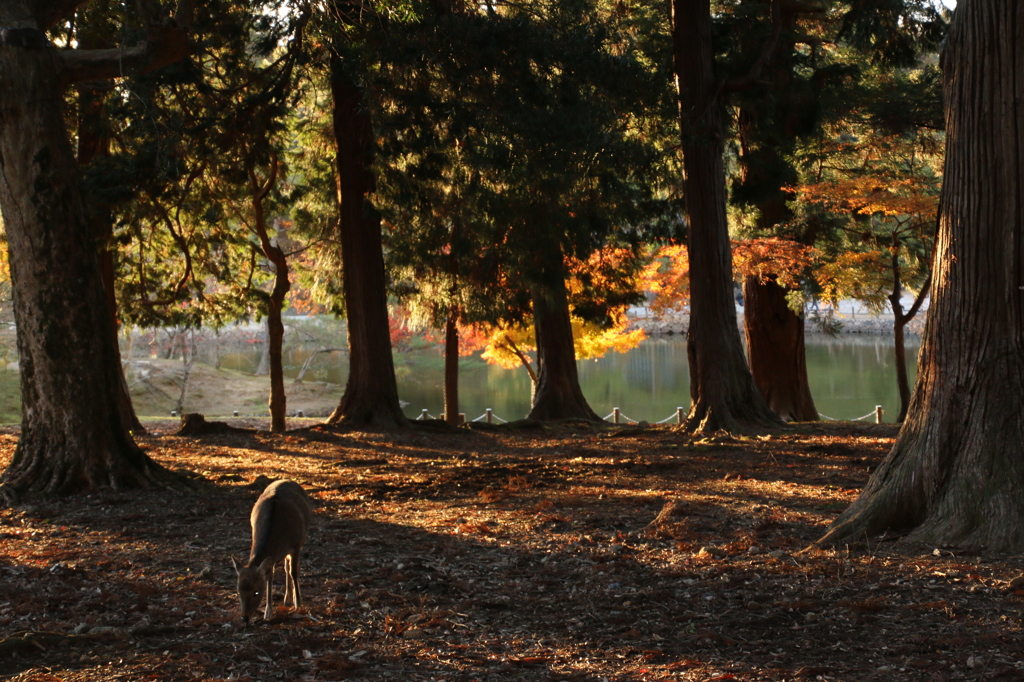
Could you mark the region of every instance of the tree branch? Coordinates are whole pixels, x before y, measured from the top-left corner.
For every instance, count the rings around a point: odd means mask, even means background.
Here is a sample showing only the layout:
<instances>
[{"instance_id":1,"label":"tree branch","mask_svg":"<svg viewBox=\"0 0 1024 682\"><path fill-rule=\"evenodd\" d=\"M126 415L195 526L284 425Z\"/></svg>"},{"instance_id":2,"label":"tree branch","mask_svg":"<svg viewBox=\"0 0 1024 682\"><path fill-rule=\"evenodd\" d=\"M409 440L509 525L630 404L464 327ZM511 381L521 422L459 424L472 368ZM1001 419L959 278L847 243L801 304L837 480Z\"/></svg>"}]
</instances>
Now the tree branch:
<instances>
[{"instance_id":1,"label":"tree branch","mask_svg":"<svg viewBox=\"0 0 1024 682\"><path fill-rule=\"evenodd\" d=\"M178 61L191 54L193 47L187 32L194 18L196 0L180 0L173 18L167 17L158 23L154 14L157 9L140 2L140 12L152 14L147 19L147 38L136 46L124 48L89 50L64 50L59 53L62 64L60 76L62 84L66 87L78 82L107 80L145 73ZM64 0L59 4L68 6L72 10L84 0Z\"/></svg>"},{"instance_id":2,"label":"tree branch","mask_svg":"<svg viewBox=\"0 0 1024 682\"><path fill-rule=\"evenodd\" d=\"M774 53L783 25L781 0L771 0L770 7L772 26L771 34L762 49L761 53L744 76L726 81L723 87L724 92L733 92L751 87L759 81L761 72Z\"/></svg>"},{"instance_id":3,"label":"tree branch","mask_svg":"<svg viewBox=\"0 0 1024 682\"><path fill-rule=\"evenodd\" d=\"M929 292L932 276L930 271L925 281L915 299L913 304L903 316L904 323L908 322L914 318L919 311L924 301L927 297Z\"/></svg>"},{"instance_id":4,"label":"tree branch","mask_svg":"<svg viewBox=\"0 0 1024 682\"><path fill-rule=\"evenodd\" d=\"M142 74L178 61L191 53L192 47L185 30L177 26L168 25L150 28L148 39L133 47L91 50L65 50L60 53L62 65L60 74L61 82L65 87L84 81L100 81Z\"/></svg>"}]
</instances>

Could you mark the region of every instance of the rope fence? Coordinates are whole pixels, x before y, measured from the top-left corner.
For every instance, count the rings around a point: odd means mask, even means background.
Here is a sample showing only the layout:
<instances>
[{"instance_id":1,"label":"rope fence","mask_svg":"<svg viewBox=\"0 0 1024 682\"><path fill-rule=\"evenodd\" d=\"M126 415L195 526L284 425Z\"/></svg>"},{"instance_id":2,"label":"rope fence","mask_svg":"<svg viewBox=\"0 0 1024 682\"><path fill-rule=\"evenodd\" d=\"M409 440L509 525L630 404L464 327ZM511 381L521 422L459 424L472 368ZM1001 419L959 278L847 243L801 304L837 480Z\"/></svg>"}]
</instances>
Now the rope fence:
<instances>
[{"instance_id":1,"label":"rope fence","mask_svg":"<svg viewBox=\"0 0 1024 682\"><path fill-rule=\"evenodd\" d=\"M819 412L819 417L828 421L863 421L875 417L875 423L883 423L882 419L884 411L881 405L877 405L873 411L861 417L845 420L833 418ZM612 412L604 417L605 421L611 420L613 424L637 424L641 422L623 414L619 407L614 407ZM494 414L492 408L486 408L485 413L470 421L492 424L496 420L501 423L508 423L508 420L503 419ZM682 407L677 407L675 413L661 420L654 422L656 424L664 424L674 420L678 424L682 424L686 415L686 410ZM415 419L419 420L435 419L427 409L422 409L421 414ZM460 423L466 423L465 414L460 413Z\"/></svg>"},{"instance_id":2,"label":"rope fence","mask_svg":"<svg viewBox=\"0 0 1024 682\"><path fill-rule=\"evenodd\" d=\"M862 421L875 417L875 423L884 423L882 418L884 411L881 405L877 405L873 411L861 417L846 420L842 420L831 417L819 412L819 416L825 420L830 421Z\"/></svg>"},{"instance_id":3,"label":"rope fence","mask_svg":"<svg viewBox=\"0 0 1024 682\"><path fill-rule=\"evenodd\" d=\"M819 412L819 418L828 421L864 421L874 417L875 423L882 424L884 412L882 405L877 405L873 411L863 416L845 420L834 418ZM605 421L611 420L612 424L637 424L641 422L623 414L619 407L614 407L612 412L604 417ZM497 423L508 423L508 421L494 414L492 408L486 408L485 413L470 421L490 424ZM683 424L687 411L682 407L677 407L675 413L653 423L658 424L664 424L674 420L678 424ZM438 418L430 414L428 409L422 409L420 415L415 420L439 419ZM293 416L300 419L305 416L303 410L297 410ZM466 417L465 413L459 413L459 423L466 423ZM171 417L178 417L180 413L176 410L171 410ZM233 417L240 417L238 410L233 412ZM443 413L440 419L444 419Z\"/></svg>"}]
</instances>

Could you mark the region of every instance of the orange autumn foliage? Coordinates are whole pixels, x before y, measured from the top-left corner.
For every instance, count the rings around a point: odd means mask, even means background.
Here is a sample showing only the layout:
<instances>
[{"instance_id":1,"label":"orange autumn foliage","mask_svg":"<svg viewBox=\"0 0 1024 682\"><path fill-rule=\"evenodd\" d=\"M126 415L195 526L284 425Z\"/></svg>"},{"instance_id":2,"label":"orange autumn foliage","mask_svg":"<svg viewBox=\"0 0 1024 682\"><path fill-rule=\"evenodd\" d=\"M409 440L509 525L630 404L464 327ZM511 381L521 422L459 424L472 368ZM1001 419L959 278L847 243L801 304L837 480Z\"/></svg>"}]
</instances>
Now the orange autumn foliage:
<instances>
[{"instance_id":1,"label":"orange autumn foliage","mask_svg":"<svg viewBox=\"0 0 1024 682\"><path fill-rule=\"evenodd\" d=\"M822 205L831 211L861 215L900 216L910 216L934 220L938 207L938 196L927 192L928 187L927 180L919 177L889 178L869 175L849 178L841 180L802 185L792 189L805 201Z\"/></svg>"},{"instance_id":2,"label":"orange autumn foliage","mask_svg":"<svg viewBox=\"0 0 1024 682\"><path fill-rule=\"evenodd\" d=\"M755 276L762 280L775 279L784 287L793 288L800 286L801 280L820 254L816 249L794 241L780 238L732 240L734 276L738 281L748 276ZM648 307L655 313L663 313L685 308L689 300L689 262L686 247L682 245L671 245L658 248L652 255L651 261L644 271L642 281L645 289L656 295Z\"/></svg>"},{"instance_id":3,"label":"orange autumn foliage","mask_svg":"<svg viewBox=\"0 0 1024 682\"><path fill-rule=\"evenodd\" d=\"M764 282L773 279L782 287L792 289L800 287L804 275L820 254L816 248L794 241L780 238L757 238L759 239L732 240L734 274L738 279L753 276Z\"/></svg>"},{"instance_id":4,"label":"orange autumn foliage","mask_svg":"<svg viewBox=\"0 0 1024 682\"><path fill-rule=\"evenodd\" d=\"M569 274L566 280L566 288L570 299L602 291L625 292L644 280L641 275L628 276L634 254L627 249L610 247L595 251L585 260L566 257L566 268ZM508 369L530 364L530 354L536 351L532 320L528 319L519 325L492 325L480 324L460 326L460 354L467 355L482 349L481 359ZM642 329L630 329L630 321L626 315L627 305L611 306L606 313L612 324L604 326L583 320L575 315L571 316L574 346L577 359L600 358L610 351L625 352L637 346L647 335Z\"/></svg>"}]
</instances>

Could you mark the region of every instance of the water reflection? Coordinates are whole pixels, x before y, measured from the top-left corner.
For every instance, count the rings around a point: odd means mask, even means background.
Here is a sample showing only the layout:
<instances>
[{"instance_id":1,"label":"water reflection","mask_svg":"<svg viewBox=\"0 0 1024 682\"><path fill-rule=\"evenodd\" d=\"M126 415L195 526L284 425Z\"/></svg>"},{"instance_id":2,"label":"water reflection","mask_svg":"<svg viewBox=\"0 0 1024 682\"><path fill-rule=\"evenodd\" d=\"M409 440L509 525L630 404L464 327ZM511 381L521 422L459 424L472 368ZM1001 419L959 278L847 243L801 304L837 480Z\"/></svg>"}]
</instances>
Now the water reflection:
<instances>
[{"instance_id":1,"label":"water reflection","mask_svg":"<svg viewBox=\"0 0 1024 682\"><path fill-rule=\"evenodd\" d=\"M629 419L655 422L674 417L677 407L687 408L690 401L685 337L677 336L650 338L630 352L579 362L579 376L584 393L594 410L604 417L616 406ZM888 422L898 414L898 397L891 337L849 335L841 337L808 336L807 343L807 365L812 394L819 412L834 419L851 419L873 414L876 405L882 405ZM527 415L530 405L530 382L524 369L504 370L471 358L462 360L460 375L460 404L470 420L478 417L489 407L502 419L511 420ZM424 409L436 417L442 410L443 359L435 349L395 355L400 398L407 403L406 414L414 418ZM307 380L342 384L347 376L348 356L340 352L317 356L306 373ZM221 366L251 372L259 360L250 353L221 355ZM293 348L285 354L286 374L295 377L310 351ZM907 351L911 381L916 370L917 339L909 339Z\"/></svg>"}]
</instances>

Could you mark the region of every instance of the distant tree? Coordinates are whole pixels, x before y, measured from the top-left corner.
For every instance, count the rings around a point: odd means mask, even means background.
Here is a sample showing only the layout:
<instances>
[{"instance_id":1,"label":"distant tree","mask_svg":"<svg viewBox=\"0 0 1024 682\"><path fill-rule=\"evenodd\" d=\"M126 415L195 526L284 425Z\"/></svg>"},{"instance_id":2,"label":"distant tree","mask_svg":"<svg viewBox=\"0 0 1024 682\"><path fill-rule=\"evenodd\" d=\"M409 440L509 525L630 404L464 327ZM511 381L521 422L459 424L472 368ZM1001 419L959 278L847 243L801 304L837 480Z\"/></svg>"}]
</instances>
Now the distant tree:
<instances>
[{"instance_id":1,"label":"distant tree","mask_svg":"<svg viewBox=\"0 0 1024 682\"><path fill-rule=\"evenodd\" d=\"M1024 479L1020 456L1024 433L1024 372L1024 287L1021 264L1024 260L1024 221L1017 202L1024 190L1020 159L1023 152L1024 72L1002 66L1024 57L1024 7L1014 3L981 0L958 4L942 58L947 136L931 302L910 410L892 450L874 473L860 496L835 522L818 544L831 545L880 533L895 533L930 546L982 546L994 551L1020 551L1024 546L1024 499L1020 494Z\"/></svg>"},{"instance_id":2,"label":"distant tree","mask_svg":"<svg viewBox=\"0 0 1024 682\"><path fill-rule=\"evenodd\" d=\"M350 53L347 60L340 41L335 44L336 53L330 57L330 83L337 153L338 193L340 200L339 238L345 308L348 322L349 376L339 404L327 421L349 425L404 426L409 423L400 406L389 332L386 279L381 232L381 216L369 199L375 185L373 170L372 118Z\"/></svg>"},{"instance_id":3,"label":"distant tree","mask_svg":"<svg viewBox=\"0 0 1024 682\"><path fill-rule=\"evenodd\" d=\"M286 403L283 361L283 341L285 330L282 316L291 283L284 226L289 221L275 220L270 211L276 210L278 216L284 214L300 189L287 196L285 186L290 184L283 156L289 141L284 135L290 109L299 92L296 82L295 65L304 51L303 32L312 10L305 4L292 20L274 32L260 26L250 27L250 31L270 45L266 37L287 37L286 48L271 49L265 56L258 53L259 45L251 46L230 74L226 89L245 94L226 112L224 126L241 129L228 140L228 147L212 162L207 187L211 197L222 202L227 223L244 226L257 241L251 248L258 251L269 263L273 271L271 290L260 298L265 300L269 370L271 385L269 404L272 432L286 431Z\"/></svg>"},{"instance_id":4,"label":"distant tree","mask_svg":"<svg viewBox=\"0 0 1024 682\"><path fill-rule=\"evenodd\" d=\"M521 366L527 371L532 383L537 381L535 362L535 335L531 328L520 326L501 328L491 328L480 325L462 333L466 339L462 346L463 354L482 351L481 357L490 364L495 364L506 369L514 369ZM616 325L610 328L586 322L577 317L572 319L575 353L578 360L599 358L612 351L623 353L634 348L647 336L642 329L629 329L630 321L623 314Z\"/></svg>"},{"instance_id":5,"label":"distant tree","mask_svg":"<svg viewBox=\"0 0 1024 682\"><path fill-rule=\"evenodd\" d=\"M114 239L121 244L118 273L122 316L141 325L216 325L254 317L267 317L266 359L271 381L271 429L285 430L285 400L281 347L284 330L280 316L290 284L286 254L269 225L286 212L296 190L281 156L290 141L284 133L296 90L296 66L303 48L302 33L310 14L306 7L287 14L262 12L259 4L246 6L225 4L201 15L201 25L208 33L199 57L177 71L135 81L130 97L117 97L119 110L131 123L118 130L114 152L95 172L96 195L120 194L116 207L120 225ZM269 278L270 292L262 290Z\"/></svg>"},{"instance_id":6,"label":"distant tree","mask_svg":"<svg viewBox=\"0 0 1024 682\"><path fill-rule=\"evenodd\" d=\"M819 267L815 275L824 296L835 304L840 298L852 297L864 301L876 311L889 305L894 315L894 350L900 406L897 422L902 423L906 416L911 396L906 359L905 340L906 326L918 313L929 291L940 178L935 167L941 158L942 145L936 133L919 133L914 135L888 136L863 135L858 144L849 144L843 157L833 156L830 161L830 180L797 187L797 193L802 201L819 206L833 214L847 216L847 222L836 222L845 237L842 242L849 251L841 252L831 261ZM902 299L907 288L917 293L909 309L904 310Z\"/></svg>"},{"instance_id":7,"label":"distant tree","mask_svg":"<svg viewBox=\"0 0 1024 682\"><path fill-rule=\"evenodd\" d=\"M816 421L819 417L809 390L805 351L802 289L816 253L815 249L799 242L777 238L760 238L733 241L734 264L738 279L743 283L745 319L744 323L748 355L756 384L773 411L786 421Z\"/></svg>"},{"instance_id":8,"label":"distant tree","mask_svg":"<svg viewBox=\"0 0 1024 682\"><path fill-rule=\"evenodd\" d=\"M730 202L749 213L747 237L780 237L810 245L817 237L812 224L793 225L792 192L786 188L797 181L797 173L792 162L792 149L798 136L811 131L821 108L820 100L836 66L825 57L835 51L818 49L827 6L760 0L748 0L736 3L737 12L723 16L715 23L725 53L720 60L724 73L743 82L733 87L732 100L737 109L735 125L739 169L732 183ZM791 293L800 290L801 280L786 271L765 271L742 278L744 325L749 365L754 380L770 408L784 420L809 421L818 417L807 379L802 308L791 306ZM756 78L742 74L756 64Z\"/></svg>"},{"instance_id":9,"label":"distant tree","mask_svg":"<svg viewBox=\"0 0 1024 682\"><path fill-rule=\"evenodd\" d=\"M492 14L470 12L449 15L390 33L389 49L405 43L407 51L396 50L410 62L383 59L380 90L381 161L377 194L390 229L385 233L389 265L400 278L394 289L433 327L446 326L449 349L455 349L454 331L467 324L484 323L500 328L532 321L538 352L534 418L596 418L578 385L571 320L573 316L601 322L610 306L639 299L639 291L601 284L604 291L590 297L567 293L567 267L606 246L630 246L660 206L651 198L647 182L658 151L641 137L636 121L649 92L657 92L658 82L626 47L612 55L612 38L601 24L597 7L562 2L533 7L507 6ZM449 351L449 384L454 384L454 351Z\"/></svg>"},{"instance_id":10,"label":"distant tree","mask_svg":"<svg viewBox=\"0 0 1024 682\"><path fill-rule=\"evenodd\" d=\"M724 151L723 88L716 75L713 56L711 8L709 0L675 0L672 4L675 66L678 79L683 156L685 172L684 189L690 225L688 241L690 260L691 313L688 341L692 403L683 428L692 431L738 430L745 427L774 425L782 422L771 411L754 383L745 359L739 335L732 286L732 262L726 215L726 193L723 155Z\"/></svg>"},{"instance_id":11,"label":"distant tree","mask_svg":"<svg viewBox=\"0 0 1024 682\"><path fill-rule=\"evenodd\" d=\"M792 188L801 181L801 148L807 138L814 137L837 120L894 124L894 106L878 103L898 100L903 106L902 125L909 126L912 110L920 120L935 92L899 74L918 66L919 55L935 48L946 30L942 13L931 4L917 0L804 3L779 2L775 0L737 0L730 11L717 15L715 25L721 51L720 62L735 113L735 132L738 169L732 181L730 200L741 216L742 235L754 237L779 237L812 246L836 237L828 222L817 219L815 212L803 212ZM792 278L784 286L785 272L744 279L744 321L751 372L772 410L788 419L809 420L818 418L806 375L803 309L798 303L807 279ZM902 89L883 86L899 79Z\"/></svg>"}]
</instances>

